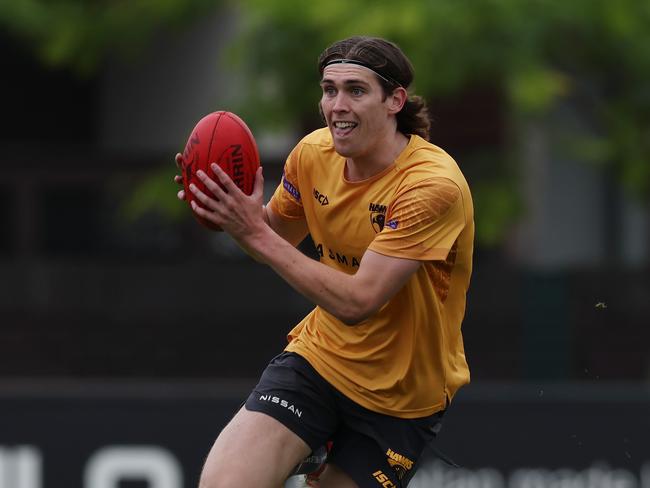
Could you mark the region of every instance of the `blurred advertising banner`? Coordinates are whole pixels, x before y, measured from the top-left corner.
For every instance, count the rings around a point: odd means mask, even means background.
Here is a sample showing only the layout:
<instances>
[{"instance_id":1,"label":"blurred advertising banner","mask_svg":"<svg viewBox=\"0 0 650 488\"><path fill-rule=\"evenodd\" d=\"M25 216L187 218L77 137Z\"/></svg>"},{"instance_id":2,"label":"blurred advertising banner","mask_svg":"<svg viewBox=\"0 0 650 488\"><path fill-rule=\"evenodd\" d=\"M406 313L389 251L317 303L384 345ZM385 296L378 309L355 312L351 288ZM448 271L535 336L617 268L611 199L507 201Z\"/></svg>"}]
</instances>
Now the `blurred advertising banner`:
<instances>
[{"instance_id":1,"label":"blurred advertising banner","mask_svg":"<svg viewBox=\"0 0 650 488\"><path fill-rule=\"evenodd\" d=\"M596 383L587 383L544 385L509 385L481 384L471 385L461 392L448 412L438 447L462 467L456 469L430 457L413 480L412 487L479 488L650 488L650 387L637 384Z\"/></svg>"},{"instance_id":2,"label":"blurred advertising banner","mask_svg":"<svg viewBox=\"0 0 650 488\"><path fill-rule=\"evenodd\" d=\"M43 383L31 381L0 383L0 488L192 488L197 486L202 463L219 431L245 399L254 381L162 383L119 382ZM454 468L437 459L432 450L427 452L411 487L478 488L650 488L650 389L636 384L569 384L544 386L476 383L459 393L448 413L436 448L462 466ZM287 486L300 486L296 481Z\"/></svg>"}]
</instances>

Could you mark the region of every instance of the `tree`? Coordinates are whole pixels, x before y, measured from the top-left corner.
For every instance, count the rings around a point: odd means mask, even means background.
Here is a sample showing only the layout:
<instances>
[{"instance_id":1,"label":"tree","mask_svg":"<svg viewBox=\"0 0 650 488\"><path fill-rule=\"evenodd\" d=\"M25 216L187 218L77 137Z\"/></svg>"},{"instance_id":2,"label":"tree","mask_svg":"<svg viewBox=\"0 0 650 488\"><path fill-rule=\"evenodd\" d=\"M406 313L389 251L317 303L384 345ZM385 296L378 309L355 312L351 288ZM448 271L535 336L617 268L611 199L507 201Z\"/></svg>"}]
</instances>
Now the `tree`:
<instances>
[{"instance_id":1,"label":"tree","mask_svg":"<svg viewBox=\"0 0 650 488\"><path fill-rule=\"evenodd\" d=\"M331 0L320 2L245 0L243 4L245 26L236 56L250 84L246 91L252 95L243 109L249 119L277 122L303 121L314 109L314 100L318 99L315 70L317 56L325 46L338 39L358 34L383 36L397 42L410 57L416 69L415 90L427 98L458 95L469 86L483 84L497 87L506 103L511 132L522 122L543 118L559 104L569 103L589 119L591 128L565 127L566 151L578 158L594 164L609 165L632 193L647 196L650 191L650 3L642 0L573 0L569 3L549 0L404 0L399 3L371 0ZM481 182L475 193L481 204L476 206L484 225L476 230L483 242L496 242L518 209L512 181L518 163L506 151L492 159L501 162L497 180Z\"/></svg>"},{"instance_id":2,"label":"tree","mask_svg":"<svg viewBox=\"0 0 650 488\"><path fill-rule=\"evenodd\" d=\"M190 19L215 6L218 2L206 0L126 0L104 1L56 0L14 0L10 2L0 2L0 23L13 35L32 48L40 60L47 65L57 67L69 67L81 75L91 74L104 62L107 56L114 54L133 56L144 46L161 27L178 26L184 25Z\"/></svg>"},{"instance_id":3,"label":"tree","mask_svg":"<svg viewBox=\"0 0 650 488\"><path fill-rule=\"evenodd\" d=\"M322 48L334 41L354 34L381 35L397 42L413 61L417 74L415 90L426 98L457 96L470 86L481 84L496 87L507 107L509 129L514 135L517 127L529 121L543 119L560 104L571 103L589 122L589 128L565 126L566 151L590 164L608 165L633 194L648 197L650 188L650 2L643 0L572 0L566 3L555 0L403 0L397 4L383 0L336 0L306 2L298 0L242 0L238 5L242 25L241 34L230 54L244 74L242 115L254 125L276 127L280 124L313 125L318 88L315 82L316 59ZM158 0L83 2L72 0L18 0L0 5L0 22L34 49L46 64L70 66L80 73L92 72L112 52L133 55L163 26L181 25L215 4L207 0ZM518 208L513 182L519 163L506 149L502 154L492 154L493 179L481 181L475 189L481 224L478 237L485 242L497 242Z\"/></svg>"}]
</instances>

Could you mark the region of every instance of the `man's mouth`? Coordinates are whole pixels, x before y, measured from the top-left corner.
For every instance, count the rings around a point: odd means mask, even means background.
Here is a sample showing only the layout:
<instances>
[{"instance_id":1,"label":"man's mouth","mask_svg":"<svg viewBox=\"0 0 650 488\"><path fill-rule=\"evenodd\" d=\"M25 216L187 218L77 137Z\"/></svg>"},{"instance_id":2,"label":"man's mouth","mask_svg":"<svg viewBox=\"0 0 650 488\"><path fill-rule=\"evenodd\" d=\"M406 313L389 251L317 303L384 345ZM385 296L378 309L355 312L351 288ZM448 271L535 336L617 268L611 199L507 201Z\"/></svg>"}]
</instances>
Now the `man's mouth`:
<instances>
[{"instance_id":1,"label":"man's mouth","mask_svg":"<svg viewBox=\"0 0 650 488\"><path fill-rule=\"evenodd\" d=\"M335 134L338 136L342 136L346 135L352 131L358 124L354 122L344 121L337 121L332 124L334 129Z\"/></svg>"}]
</instances>

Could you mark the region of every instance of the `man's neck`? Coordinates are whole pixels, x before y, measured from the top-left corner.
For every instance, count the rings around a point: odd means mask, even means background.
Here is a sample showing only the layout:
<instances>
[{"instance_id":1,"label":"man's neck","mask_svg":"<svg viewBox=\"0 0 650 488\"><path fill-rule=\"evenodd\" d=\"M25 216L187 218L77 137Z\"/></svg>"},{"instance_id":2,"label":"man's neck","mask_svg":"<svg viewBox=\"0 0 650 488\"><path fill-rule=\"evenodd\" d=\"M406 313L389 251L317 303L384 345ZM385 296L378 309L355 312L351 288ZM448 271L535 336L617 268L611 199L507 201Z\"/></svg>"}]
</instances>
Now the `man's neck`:
<instances>
[{"instance_id":1,"label":"man's neck","mask_svg":"<svg viewBox=\"0 0 650 488\"><path fill-rule=\"evenodd\" d=\"M397 130L387 144L383 144L381 149L373 152L367 156L363 156L358 158L347 158L345 174L346 178L350 181L361 181L369 178L383 171L388 167L392 165L399 155L408 144L409 138Z\"/></svg>"}]
</instances>

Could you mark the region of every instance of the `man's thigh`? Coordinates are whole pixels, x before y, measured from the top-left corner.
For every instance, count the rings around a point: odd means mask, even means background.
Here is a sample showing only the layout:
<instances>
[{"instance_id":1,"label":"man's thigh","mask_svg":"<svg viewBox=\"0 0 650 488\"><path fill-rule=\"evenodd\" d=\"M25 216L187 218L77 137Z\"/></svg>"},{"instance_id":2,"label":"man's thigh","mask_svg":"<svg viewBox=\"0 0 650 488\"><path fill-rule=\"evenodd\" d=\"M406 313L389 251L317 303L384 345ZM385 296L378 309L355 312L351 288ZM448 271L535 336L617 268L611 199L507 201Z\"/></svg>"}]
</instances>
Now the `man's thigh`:
<instances>
[{"instance_id":1,"label":"man's thigh","mask_svg":"<svg viewBox=\"0 0 650 488\"><path fill-rule=\"evenodd\" d=\"M201 477L200 488L226 488L248 486L259 488L277 488L283 485L292 470L311 450L305 442L280 422L263 413L249 411L243 406L219 435L207 457Z\"/></svg>"},{"instance_id":2,"label":"man's thigh","mask_svg":"<svg viewBox=\"0 0 650 488\"><path fill-rule=\"evenodd\" d=\"M342 470L335 465L331 464L327 464L322 474L319 476L318 483L314 485L320 488L359 488L355 481Z\"/></svg>"},{"instance_id":3,"label":"man's thigh","mask_svg":"<svg viewBox=\"0 0 650 488\"><path fill-rule=\"evenodd\" d=\"M245 406L247 410L264 413L280 422L302 439L315 451L325 444L336 430L339 422L335 391L309 364L306 360L294 353L283 353L272 360L263 373L258 383L246 401Z\"/></svg>"}]
</instances>

